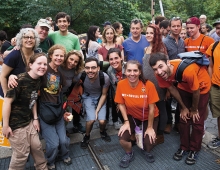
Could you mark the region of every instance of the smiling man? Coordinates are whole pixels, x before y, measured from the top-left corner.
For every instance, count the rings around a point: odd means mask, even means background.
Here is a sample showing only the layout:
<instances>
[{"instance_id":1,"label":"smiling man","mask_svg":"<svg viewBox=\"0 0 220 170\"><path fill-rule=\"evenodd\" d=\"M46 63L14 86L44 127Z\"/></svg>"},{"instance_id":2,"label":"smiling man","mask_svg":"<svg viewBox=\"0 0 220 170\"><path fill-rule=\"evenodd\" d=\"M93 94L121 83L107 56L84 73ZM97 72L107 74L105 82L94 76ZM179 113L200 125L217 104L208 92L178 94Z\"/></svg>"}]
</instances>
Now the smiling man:
<instances>
[{"instance_id":1,"label":"smiling man","mask_svg":"<svg viewBox=\"0 0 220 170\"><path fill-rule=\"evenodd\" d=\"M132 36L128 38L124 41L122 45L124 48L124 53L125 59L126 61L133 60L138 60L142 65L142 59L144 55L144 48L148 46L149 46L149 44L144 35L141 34L141 33L143 30L143 24L141 20L139 19L133 19L131 22L130 29L130 33L131 31Z\"/></svg>"},{"instance_id":2,"label":"smiling man","mask_svg":"<svg viewBox=\"0 0 220 170\"><path fill-rule=\"evenodd\" d=\"M49 34L49 37L53 40L55 44L59 44L64 46L68 52L72 50L81 50L80 47L79 38L75 35L69 32L68 33L68 28L70 24L71 19L70 16L63 12L60 12L56 15L55 20L55 21L59 29L58 31L53 32Z\"/></svg>"},{"instance_id":3,"label":"smiling man","mask_svg":"<svg viewBox=\"0 0 220 170\"><path fill-rule=\"evenodd\" d=\"M110 143L111 139L106 132L105 128L106 126L106 103L107 93L110 83L108 75L105 73L101 75L100 68L98 64L98 60L96 58L90 57L85 60L85 68L86 76L83 84L84 90L82 97L83 101L84 110L85 110L87 114L86 125L86 133L81 144L81 148L85 149L89 146L88 145L90 138L90 133L92 129L94 123L97 119L99 121L100 133L102 139ZM100 80L101 80L101 76L104 76L104 85L101 85Z\"/></svg>"},{"instance_id":4,"label":"smiling man","mask_svg":"<svg viewBox=\"0 0 220 170\"><path fill-rule=\"evenodd\" d=\"M157 77L158 83L161 88L167 88L170 92L177 100L181 107L179 128L180 138L180 147L176 153L174 154L173 159L178 161L181 160L184 155L188 154L185 163L190 165L195 164L198 157L198 153L201 148L204 126L204 120L206 112L206 108L208 103L210 86L211 86L211 82L206 67L201 67L195 63L192 64L185 68L182 75L182 82L178 84L177 89L172 83L176 81L175 78L176 71L181 61L180 59L171 60L167 60L167 56L162 53L153 53L149 61L150 66L152 67ZM192 124L192 131L190 131L190 127Z\"/></svg>"}]
</instances>

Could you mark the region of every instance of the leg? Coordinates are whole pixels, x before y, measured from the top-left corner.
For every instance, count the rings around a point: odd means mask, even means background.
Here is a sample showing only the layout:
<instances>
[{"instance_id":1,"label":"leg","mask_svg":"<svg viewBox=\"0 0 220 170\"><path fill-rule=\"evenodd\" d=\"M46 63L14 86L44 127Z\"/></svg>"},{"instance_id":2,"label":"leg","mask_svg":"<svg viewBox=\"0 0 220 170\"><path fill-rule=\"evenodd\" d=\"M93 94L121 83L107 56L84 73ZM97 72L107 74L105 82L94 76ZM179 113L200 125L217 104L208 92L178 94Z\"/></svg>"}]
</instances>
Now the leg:
<instances>
[{"instance_id":1,"label":"leg","mask_svg":"<svg viewBox=\"0 0 220 170\"><path fill-rule=\"evenodd\" d=\"M156 103L157 108L158 106L159 112L159 118L158 129L157 131L161 134L163 134L163 132L165 128L167 123L167 118L168 120L167 116L166 107L166 102L164 101L160 101Z\"/></svg>"},{"instance_id":2,"label":"leg","mask_svg":"<svg viewBox=\"0 0 220 170\"><path fill-rule=\"evenodd\" d=\"M172 128L172 111L171 106L172 98L171 98L167 100L166 99L166 104L167 118L167 124L164 130L164 132L169 134L171 132Z\"/></svg>"},{"instance_id":3,"label":"leg","mask_svg":"<svg viewBox=\"0 0 220 170\"><path fill-rule=\"evenodd\" d=\"M89 120L91 121L87 121L86 124L86 135L89 136L92 129L93 125L95 121L96 120Z\"/></svg>"},{"instance_id":4,"label":"leg","mask_svg":"<svg viewBox=\"0 0 220 170\"><path fill-rule=\"evenodd\" d=\"M55 164L55 160L59 150L58 151L59 143L59 138L56 131L55 125L50 125L46 124L40 117L40 122L41 134L44 139L46 143L46 154L47 164L50 166ZM66 132L63 133L66 134Z\"/></svg>"},{"instance_id":5,"label":"leg","mask_svg":"<svg viewBox=\"0 0 220 170\"><path fill-rule=\"evenodd\" d=\"M27 135L27 125L26 127L17 129L13 131L14 135L15 136L10 136L9 139L13 152L12 155L9 167L9 170L24 170L30 150L30 146L28 141L29 139L29 137Z\"/></svg>"},{"instance_id":6,"label":"leg","mask_svg":"<svg viewBox=\"0 0 220 170\"><path fill-rule=\"evenodd\" d=\"M42 149L42 145L40 139L39 141L39 136L37 132L34 128L32 122L31 123L29 131L30 129L30 152L34 160L35 164L35 166L36 170L46 170L47 168L47 162L45 158L44 153Z\"/></svg>"}]
</instances>

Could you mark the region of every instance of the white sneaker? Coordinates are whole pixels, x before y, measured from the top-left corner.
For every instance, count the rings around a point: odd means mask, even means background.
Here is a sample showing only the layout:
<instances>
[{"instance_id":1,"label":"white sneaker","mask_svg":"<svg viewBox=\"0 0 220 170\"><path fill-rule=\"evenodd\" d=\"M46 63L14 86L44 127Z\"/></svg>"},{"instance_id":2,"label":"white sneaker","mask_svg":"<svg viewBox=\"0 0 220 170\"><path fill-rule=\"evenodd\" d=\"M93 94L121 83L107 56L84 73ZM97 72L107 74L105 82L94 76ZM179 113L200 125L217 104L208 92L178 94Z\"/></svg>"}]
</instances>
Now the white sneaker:
<instances>
[{"instance_id":1,"label":"white sneaker","mask_svg":"<svg viewBox=\"0 0 220 170\"><path fill-rule=\"evenodd\" d=\"M121 128L122 124L121 124L117 121L118 122L114 122L114 127L117 131L118 130Z\"/></svg>"}]
</instances>

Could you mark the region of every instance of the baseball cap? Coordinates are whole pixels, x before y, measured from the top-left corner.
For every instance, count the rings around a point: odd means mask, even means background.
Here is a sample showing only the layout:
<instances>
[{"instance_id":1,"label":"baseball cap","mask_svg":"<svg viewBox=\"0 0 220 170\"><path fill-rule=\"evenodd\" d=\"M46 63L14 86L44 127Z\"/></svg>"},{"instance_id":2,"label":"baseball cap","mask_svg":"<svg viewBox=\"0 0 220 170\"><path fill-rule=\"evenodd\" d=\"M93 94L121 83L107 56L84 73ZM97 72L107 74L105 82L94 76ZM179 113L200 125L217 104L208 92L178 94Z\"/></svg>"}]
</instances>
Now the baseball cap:
<instances>
[{"instance_id":1,"label":"baseball cap","mask_svg":"<svg viewBox=\"0 0 220 170\"><path fill-rule=\"evenodd\" d=\"M196 17L190 17L192 18L188 18L186 22L186 26L188 24L190 24L200 25L200 20Z\"/></svg>"},{"instance_id":2,"label":"baseball cap","mask_svg":"<svg viewBox=\"0 0 220 170\"><path fill-rule=\"evenodd\" d=\"M220 24L220 19L216 20L213 24L213 28L214 27L218 24Z\"/></svg>"},{"instance_id":3,"label":"baseball cap","mask_svg":"<svg viewBox=\"0 0 220 170\"><path fill-rule=\"evenodd\" d=\"M49 28L50 28L50 26L47 20L45 19L40 19L37 23L38 26L45 26Z\"/></svg>"},{"instance_id":4,"label":"baseball cap","mask_svg":"<svg viewBox=\"0 0 220 170\"><path fill-rule=\"evenodd\" d=\"M110 25L111 25L111 22L107 21L103 24L102 23L103 26Z\"/></svg>"}]
</instances>

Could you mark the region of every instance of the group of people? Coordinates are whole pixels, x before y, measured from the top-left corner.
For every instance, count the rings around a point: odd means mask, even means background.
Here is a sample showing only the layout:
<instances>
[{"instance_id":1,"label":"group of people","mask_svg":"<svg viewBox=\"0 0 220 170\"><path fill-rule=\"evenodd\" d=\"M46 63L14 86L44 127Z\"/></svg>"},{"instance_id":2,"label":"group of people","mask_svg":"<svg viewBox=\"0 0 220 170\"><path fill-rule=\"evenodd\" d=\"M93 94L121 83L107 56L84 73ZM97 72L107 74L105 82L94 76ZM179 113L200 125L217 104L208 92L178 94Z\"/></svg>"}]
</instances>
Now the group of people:
<instances>
[{"instance_id":1,"label":"group of people","mask_svg":"<svg viewBox=\"0 0 220 170\"><path fill-rule=\"evenodd\" d=\"M175 123L180 135L180 146L172 159L179 161L187 154L185 162L190 165L195 164L204 134L204 123L208 114L208 102L210 98L210 107L214 117L218 117L218 124L220 125L218 98L218 92L220 85L218 81L219 73L218 58L220 46L218 43L216 49L212 50L215 39L200 33L200 20L196 17L190 17L186 22L187 37L185 40L180 37L183 24L181 18L177 17L168 20L163 17L156 18L155 23L147 25L145 31L146 35L142 35L144 25L140 19L132 19L130 26L130 37L124 40L122 35L123 27L118 21L111 25L110 21L106 22L101 36L99 26L90 26L87 35L85 57L80 47L79 38L68 30L70 23L70 16L62 11L55 16L55 21L58 27L58 31L50 31L52 25L45 19L40 19L35 28L22 28L15 38L16 44L3 55L4 59L2 67L0 95L4 97L3 116L3 133L10 141L13 151L9 169L23 169L30 152L33 157L36 169L47 169L52 170L56 168L55 162L58 157L68 166L72 163L69 154L70 139L66 135L65 121L70 123L72 114L74 128L86 134L81 143L81 148L85 149L89 146L90 135L94 122L98 119L101 139L110 143L111 138L106 131L106 125L108 118L109 102L111 101L112 116L114 127L119 130L118 133L120 144L126 153L120 161L119 166L125 168L135 159L132 147L135 143L135 134L137 127L141 128L142 150L147 162L155 162L152 152L153 147L164 142L164 132L170 133L172 126L171 101L175 98L178 103L175 115ZM191 64L183 71L182 82L176 83L175 74L181 60L176 57L180 53L198 50L210 58L210 66L201 66L195 63ZM81 96L82 100L83 110L86 114L86 123L85 128L80 122L80 116L73 108L62 105L68 97L66 92L73 83L82 85L83 89ZM220 145L220 141L218 137L209 143L209 148L216 148ZM46 143L46 149L44 154L38 134L40 132ZM216 33L220 38L220 21L216 21L213 25L216 29ZM109 67L104 67L104 62L109 62ZM192 124L192 131L189 130Z\"/></svg>"}]
</instances>

